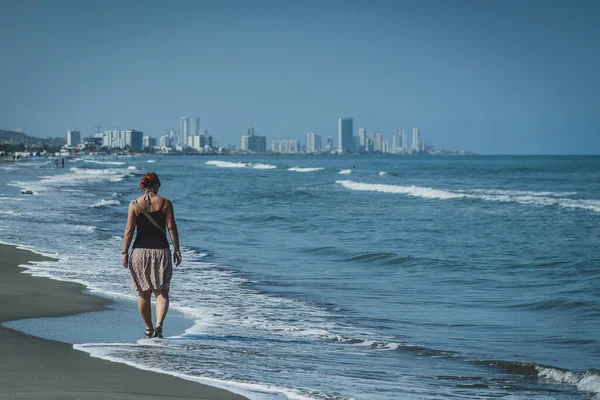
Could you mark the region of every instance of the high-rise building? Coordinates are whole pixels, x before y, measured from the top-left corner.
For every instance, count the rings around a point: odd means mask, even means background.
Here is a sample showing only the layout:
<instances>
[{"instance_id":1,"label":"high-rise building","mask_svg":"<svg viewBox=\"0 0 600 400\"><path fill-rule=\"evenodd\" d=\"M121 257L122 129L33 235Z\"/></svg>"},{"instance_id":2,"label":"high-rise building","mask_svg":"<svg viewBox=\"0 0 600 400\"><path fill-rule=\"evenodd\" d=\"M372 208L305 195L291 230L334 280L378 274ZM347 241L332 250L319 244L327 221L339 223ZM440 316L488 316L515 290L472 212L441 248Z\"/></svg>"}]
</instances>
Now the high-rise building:
<instances>
[{"instance_id":1,"label":"high-rise building","mask_svg":"<svg viewBox=\"0 0 600 400\"><path fill-rule=\"evenodd\" d=\"M172 143L171 138L169 135L165 135L160 137L160 147L164 148L167 147L171 147Z\"/></svg>"},{"instance_id":2,"label":"high-rise building","mask_svg":"<svg viewBox=\"0 0 600 400\"><path fill-rule=\"evenodd\" d=\"M339 118L338 123L338 151L343 152L350 152L354 151L353 134L353 117L347 118Z\"/></svg>"},{"instance_id":3,"label":"high-rise building","mask_svg":"<svg viewBox=\"0 0 600 400\"><path fill-rule=\"evenodd\" d=\"M261 136L255 135L254 127L248 125L247 131L247 135L242 136L242 151L266 152L266 136Z\"/></svg>"},{"instance_id":4,"label":"high-rise building","mask_svg":"<svg viewBox=\"0 0 600 400\"><path fill-rule=\"evenodd\" d=\"M411 150L416 152L420 151L421 145L420 147L419 133L419 129L417 128L413 128L413 135L412 146Z\"/></svg>"},{"instance_id":5,"label":"high-rise building","mask_svg":"<svg viewBox=\"0 0 600 400\"><path fill-rule=\"evenodd\" d=\"M273 140L272 143L272 147L271 151L275 153L281 153L280 145L281 141L275 140Z\"/></svg>"},{"instance_id":6,"label":"high-rise building","mask_svg":"<svg viewBox=\"0 0 600 400\"><path fill-rule=\"evenodd\" d=\"M124 148L128 146L134 151L141 151L143 146L143 133L139 131L133 130L108 130L104 132L103 139L103 146L107 147L116 148Z\"/></svg>"},{"instance_id":7,"label":"high-rise building","mask_svg":"<svg viewBox=\"0 0 600 400\"><path fill-rule=\"evenodd\" d=\"M264 136L253 135L248 137L248 150L251 151L258 152L262 152L262 153L266 152L266 137Z\"/></svg>"},{"instance_id":8,"label":"high-rise building","mask_svg":"<svg viewBox=\"0 0 600 400\"><path fill-rule=\"evenodd\" d=\"M374 143L373 139L367 136L365 139L365 152L373 152L374 150Z\"/></svg>"},{"instance_id":9,"label":"high-rise building","mask_svg":"<svg viewBox=\"0 0 600 400\"><path fill-rule=\"evenodd\" d=\"M399 153L403 151L402 150L404 146L404 142L402 138L403 133L404 129L399 127L398 127L395 132L395 133L392 138L392 144L391 151Z\"/></svg>"},{"instance_id":10,"label":"high-rise building","mask_svg":"<svg viewBox=\"0 0 600 400\"><path fill-rule=\"evenodd\" d=\"M181 117L180 122L180 128L179 143L184 146L187 145L188 141L188 136L190 136L189 125L189 118L185 117Z\"/></svg>"},{"instance_id":11,"label":"high-rise building","mask_svg":"<svg viewBox=\"0 0 600 400\"><path fill-rule=\"evenodd\" d=\"M200 129L201 131L200 123L200 119L199 117L195 117L194 121L194 125L192 131L194 135L199 135L201 134Z\"/></svg>"},{"instance_id":12,"label":"high-rise building","mask_svg":"<svg viewBox=\"0 0 600 400\"><path fill-rule=\"evenodd\" d=\"M406 138L406 134L404 128L401 128L401 135L402 149L402 153L408 153L408 143Z\"/></svg>"},{"instance_id":13,"label":"high-rise building","mask_svg":"<svg viewBox=\"0 0 600 400\"><path fill-rule=\"evenodd\" d=\"M157 144L157 139L149 136L144 136L143 139L143 148L148 148L155 147Z\"/></svg>"},{"instance_id":14,"label":"high-rise building","mask_svg":"<svg viewBox=\"0 0 600 400\"><path fill-rule=\"evenodd\" d=\"M71 147L75 146L81 142L81 135L80 131L72 130L68 130L66 134L67 138L67 145Z\"/></svg>"},{"instance_id":15,"label":"high-rise building","mask_svg":"<svg viewBox=\"0 0 600 400\"><path fill-rule=\"evenodd\" d=\"M170 129L166 136L168 136L169 140L169 146L174 146L177 144L178 140L178 134L176 129Z\"/></svg>"},{"instance_id":16,"label":"high-rise building","mask_svg":"<svg viewBox=\"0 0 600 400\"><path fill-rule=\"evenodd\" d=\"M383 137L381 133L374 133L373 136L373 142L374 142L373 146L373 150L376 152L383 152Z\"/></svg>"},{"instance_id":17,"label":"high-rise building","mask_svg":"<svg viewBox=\"0 0 600 400\"><path fill-rule=\"evenodd\" d=\"M315 132L309 132L306 136L306 153L319 153L321 150L321 136L319 135Z\"/></svg>"},{"instance_id":18,"label":"high-rise building","mask_svg":"<svg viewBox=\"0 0 600 400\"><path fill-rule=\"evenodd\" d=\"M192 148L196 150L201 150L203 146L201 144L201 136L199 135L189 135L188 138L187 146Z\"/></svg>"},{"instance_id":19,"label":"high-rise building","mask_svg":"<svg viewBox=\"0 0 600 400\"><path fill-rule=\"evenodd\" d=\"M328 136L327 138L326 136L326 142L325 149L326 151L330 151L334 150L334 141L332 136Z\"/></svg>"},{"instance_id":20,"label":"high-rise building","mask_svg":"<svg viewBox=\"0 0 600 400\"><path fill-rule=\"evenodd\" d=\"M385 140L383 140L382 143L382 152L385 153L389 153L390 149L389 148L389 142Z\"/></svg>"},{"instance_id":21,"label":"high-rise building","mask_svg":"<svg viewBox=\"0 0 600 400\"><path fill-rule=\"evenodd\" d=\"M289 151L289 141L287 140L281 140L280 143L280 153L288 153Z\"/></svg>"},{"instance_id":22,"label":"high-rise building","mask_svg":"<svg viewBox=\"0 0 600 400\"><path fill-rule=\"evenodd\" d=\"M299 141L297 140L289 140L289 147L288 149L289 153L298 153L299 151Z\"/></svg>"},{"instance_id":23,"label":"high-rise building","mask_svg":"<svg viewBox=\"0 0 600 400\"><path fill-rule=\"evenodd\" d=\"M367 132L366 128L360 128L358 138L359 136L359 146L358 151L361 152L365 152L365 145L367 136Z\"/></svg>"}]
</instances>

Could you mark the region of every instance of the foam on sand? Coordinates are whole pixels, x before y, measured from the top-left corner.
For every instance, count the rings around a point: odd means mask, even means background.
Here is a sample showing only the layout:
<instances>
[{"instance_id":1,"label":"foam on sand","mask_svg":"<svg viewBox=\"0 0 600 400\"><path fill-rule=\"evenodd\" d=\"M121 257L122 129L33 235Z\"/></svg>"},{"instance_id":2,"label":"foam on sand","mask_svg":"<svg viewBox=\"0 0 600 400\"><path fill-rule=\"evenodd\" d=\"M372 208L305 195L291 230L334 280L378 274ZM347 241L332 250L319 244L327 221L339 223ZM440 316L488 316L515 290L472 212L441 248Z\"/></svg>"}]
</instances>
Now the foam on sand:
<instances>
[{"instance_id":1,"label":"foam on sand","mask_svg":"<svg viewBox=\"0 0 600 400\"><path fill-rule=\"evenodd\" d=\"M301 172L313 172L317 171L324 170L324 167L301 167L298 166L294 167L288 168L288 171Z\"/></svg>"},{"instance_id":2,"label":"foam on sand","mask_svg":"<svg viewBox=\"0 0 600 400\"><path fill-rule=\"evenodd\" d=\"M313 400L313 398L304 396L292 389L285 388L264 384L259 384L199 376L189 375L182 373L151 366L137 362L116 357L112 353L110 347L115 348L120 346L126 348L135 346L130 343L88 343L84 344L74 344L73 348L87 353L93 357L127 365L143 370L165 374L226 390L230 392L244 396L252 400L268 400L281 398L282 395L291 400ZM137 345L139 347L148 346L157 347L161 347L161 343L153 340L149 340L141 339Z\"/></svg>"}]
</instances>

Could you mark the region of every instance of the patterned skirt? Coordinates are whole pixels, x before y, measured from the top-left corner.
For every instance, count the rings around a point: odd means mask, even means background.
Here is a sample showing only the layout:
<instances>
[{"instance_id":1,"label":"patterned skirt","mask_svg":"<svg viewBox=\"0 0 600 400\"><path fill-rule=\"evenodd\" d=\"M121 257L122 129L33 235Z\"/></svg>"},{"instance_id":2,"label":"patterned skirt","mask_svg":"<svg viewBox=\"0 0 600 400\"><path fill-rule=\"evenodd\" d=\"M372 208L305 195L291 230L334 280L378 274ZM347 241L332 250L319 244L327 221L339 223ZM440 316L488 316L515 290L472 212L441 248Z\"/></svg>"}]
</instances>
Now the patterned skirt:
<instances>
[{"instance_id":1,"label":"patterned skirt","mask_svg":"<svg viewBox=\"0 0 600 400\"><path fill-rule=\"evenodd\" d=\"M129 259L129 267L132 277L132 286L134 290L141 291L158 290L168 292L172 275L172 267L171 252L169 248L162 249L140 248L134 248Z\"/></svg>"}]
</instances>

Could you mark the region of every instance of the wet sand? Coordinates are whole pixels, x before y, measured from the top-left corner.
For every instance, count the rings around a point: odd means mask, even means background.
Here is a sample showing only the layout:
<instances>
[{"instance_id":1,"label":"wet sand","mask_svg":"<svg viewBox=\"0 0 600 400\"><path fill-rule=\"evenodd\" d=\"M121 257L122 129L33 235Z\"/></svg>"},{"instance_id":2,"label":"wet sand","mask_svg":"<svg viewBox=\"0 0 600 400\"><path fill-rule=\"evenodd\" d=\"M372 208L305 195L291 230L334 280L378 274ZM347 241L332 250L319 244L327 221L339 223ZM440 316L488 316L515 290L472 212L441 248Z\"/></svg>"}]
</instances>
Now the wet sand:
<instances>
[{"instance_id":1,"label":"wet sand","mask_svg":"<svg viewBox=\"0 0 600 400\"><path fill-rule=\"evenodd\" d=\"M75 350L68 344L34 337L0 326L0 399L202 399L241 400L246 398L225 390L162 374L137 369L126 365L94 358L83 352ZM58 317L87 312L104 310L110 300L83 293L84 286L74 283L56 281L26 274L17 266L29 262L49 259L40 255L0 243L0 323L26 318L47 317Z\"/></svg>"}]
</instances>

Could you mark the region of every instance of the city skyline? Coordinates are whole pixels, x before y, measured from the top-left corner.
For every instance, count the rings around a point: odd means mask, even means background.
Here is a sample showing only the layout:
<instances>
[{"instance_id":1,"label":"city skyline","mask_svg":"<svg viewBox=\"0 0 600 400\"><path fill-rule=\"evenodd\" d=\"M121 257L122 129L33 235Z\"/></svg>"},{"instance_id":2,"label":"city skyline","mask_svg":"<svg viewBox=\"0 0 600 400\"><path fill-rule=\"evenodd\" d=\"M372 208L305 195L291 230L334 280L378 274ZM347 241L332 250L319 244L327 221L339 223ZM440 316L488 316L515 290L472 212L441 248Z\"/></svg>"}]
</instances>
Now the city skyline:
<instances>
[{"instance_id":1,"label":"city skyline","mask_svg":"<svg viewBox=\"0 0 600 400\"><path fill-rule=\"evenodd\" d=\"M267 145L268 137L256 134L255 126L247 126L245 134L241 136L241 144L238 151L236 144L226 143L215 143L207 129L201 127L199 117L192 118L193 124L190 129L190 117L181 116L179 130L172 129L165 135L154 137L137 130L110 129L99 132L100 126L96 126L98 132L93 136L82 137L80 131L71 129L67 131L65 149L85 150L89 145L94 148L99 145L106 148L122 150L130 150L135 152L152 151L187 154L191 151L206 153L228 151L252 153L309 154L334 153L379 153L410 154L472 154L472 152L464 149L436 149L433 145L425 143L420 137L419 128L412 128L413 135L411 144L407 141L404 128L398 126L389 141L382 132L370 132L366 127L358 128L358 135L354 135L353 117L338 117L338 142L337 147L333 136L324 137L317 132L306 132L304 144L295 139L272 139L270 151Z\"/></svg>"},{"instance_id":2,"label":"city skyline","mask_svg":"<svg viewBox=\"0 0 600 400\"><path fill-rule=\"evenodd\" d=\"M461 148L481 154L567 154L600 153L600 123L596 95L600 85L600 54L597 50L600 34L596 22L600 15L600 2L583 1L573 5L565 2L471 1L413 3L400 1L357 4L305 2L297 3L256 2L251 6L239 1L189 3L182 17L174 5L149 2L143 4L132 1L113 9L101 4L66 0L50 1L0 2L0 56L4 60L0 77L0 129L21 130L33 136L61 136L69 129L78 129L84 137L96 131L97 125L139 130L156 138L165 134L181 116L189 116L188 130L193 133L196 115L219 143L234 143L248 123L258 127L269 138L293 139L308 132L318 132L324 137L338 137L337 115L353 115L355 126L364 126L390 137L398 123L427 131L428 141L442 148ZM128 28L130 20L136 20L141 29L133 31Z\"/></svg>"}]
</instances>

